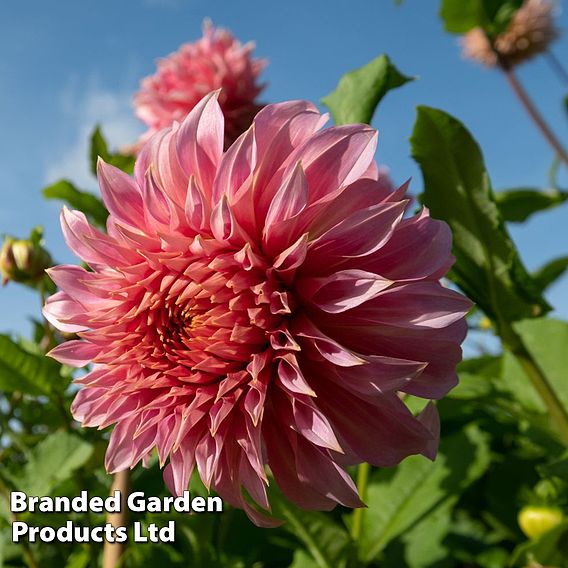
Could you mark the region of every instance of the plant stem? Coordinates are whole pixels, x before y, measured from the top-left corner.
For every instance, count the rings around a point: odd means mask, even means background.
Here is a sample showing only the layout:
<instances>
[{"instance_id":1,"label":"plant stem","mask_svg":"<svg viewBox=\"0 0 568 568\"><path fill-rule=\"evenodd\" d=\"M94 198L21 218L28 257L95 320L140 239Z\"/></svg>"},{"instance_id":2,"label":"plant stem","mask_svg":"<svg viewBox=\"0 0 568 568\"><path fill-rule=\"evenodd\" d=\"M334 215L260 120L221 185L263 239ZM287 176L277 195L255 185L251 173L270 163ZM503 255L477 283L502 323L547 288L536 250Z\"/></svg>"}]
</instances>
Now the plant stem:
<instances>
[{"instance_id":1,"label":"plant stem","mask_svg":"<svg viewBox=\"0 0 568 568\"><path fill-rule=\"evenodd\" d=\"M559 158L568 166L568 153L559 140L550 128L541 115L514 73L511 67L500 61L500 66L512 89L531 118L546 140L555 151Z\"/></svg>"},{"instance_id":2,"label":"plant stem","mask_svg":"<svg viewBox=\"0 0 568 568\"><path fill-rule=\"evenodd\" d=\"M546 51L546 56L549 63L558 76L565 85L568 85L568 72L559 59L555 55L551 50Z\"/></svg>"},{"instance_id":3,"label":"plant stem","mask_svg":"<svg viewBox=\"0 0 568 568\"><path fill-rule=\"evenodd\" d=\"M129 469L115 473L111 489L111 494L116 490L120 490L120 500L121 502L120 511L116 513L109 513L106 520L114 527L127 526L127 510L126 501L129 488ZM124 543L110 543L105 540L103 551L103 559L102 568L115 568L119 563L120 558L124 551Z\"/></svg>"},{"instance_id":4,"label":"plant stem","mask_svg":"<svg viewBox=\"0 0 568 568\"><path fill-rule=\"evenodd\" d=\"M551 419L563 443L568 447L568 413L548 379L544 371L526 347L522 339L513 329L510 324L506 324L505 332L502 336L503 343L517 359L547 408Z\"/></svg>"},{"instance_id":5,"label":"plant stem","mask_svg":"<svg viewBox=\"0 0 568 568\"><path fill-rule=\"evenodd\" d=\"M358 465L357 480L357 486L359 494L361 500L364 501L366 497L366 492L370 471L370 465L365 462ZM357 542L361 535L364 508L357 508L353 514L353 520L351 530L351 534L353 541Z\"/></svg>"}]
</instances>

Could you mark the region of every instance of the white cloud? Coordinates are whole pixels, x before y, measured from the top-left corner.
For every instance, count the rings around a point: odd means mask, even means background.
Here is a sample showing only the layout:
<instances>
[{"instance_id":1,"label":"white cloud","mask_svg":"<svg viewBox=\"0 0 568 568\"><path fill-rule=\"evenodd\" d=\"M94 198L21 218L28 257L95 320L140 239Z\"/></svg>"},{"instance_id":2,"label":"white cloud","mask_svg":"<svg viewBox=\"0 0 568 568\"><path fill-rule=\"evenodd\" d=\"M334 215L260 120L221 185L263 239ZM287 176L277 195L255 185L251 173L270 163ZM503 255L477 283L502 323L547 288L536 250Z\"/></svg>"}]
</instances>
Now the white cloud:
<instances>
[{"instance_id":1,"label":"white cloud","mask_svg":"<svg viewBox=\"0 0 568 568\"><path fill-rule=\"evenodd\" d=\"M143 125L135 118L131 105L132 92L121 90L115 91L100 87L96 79L91 77L86 88L81 88L77 81L72 81L61 94L61 114L72 132L71 141L59 151L52 151L51 155L59 156L50 163L45 172L45 183L51 183L63 177L70 179L79 187L86 189L96 189L96 181L90 173L90 166L88 157L91 134L96 124L100 124L104 135L112 150L121 146L134 143L144 130Z\"/></svg>"}]
</instances>

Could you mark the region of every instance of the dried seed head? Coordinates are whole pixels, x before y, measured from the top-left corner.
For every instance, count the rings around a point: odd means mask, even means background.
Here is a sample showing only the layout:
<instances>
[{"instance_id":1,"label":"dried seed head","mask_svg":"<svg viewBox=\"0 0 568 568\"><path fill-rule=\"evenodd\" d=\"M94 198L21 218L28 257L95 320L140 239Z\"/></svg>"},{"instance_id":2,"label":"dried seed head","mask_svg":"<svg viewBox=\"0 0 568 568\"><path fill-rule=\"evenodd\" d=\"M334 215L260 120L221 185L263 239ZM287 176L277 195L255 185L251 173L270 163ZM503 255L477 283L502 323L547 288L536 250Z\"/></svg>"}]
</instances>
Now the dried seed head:
<instances>
[{"instance_id":1,"label":"dried seed head","mask_svg":"<svg viewBox=\"0 0 568 568\"><path fill-rule=\"evenodd\" d=\"M511 67L522 63L547 50L548 46L559 36L559 30L555 27L554 16L555 4L549 0L525 0L520 9L515 13L505 31L496 36L492 46L484 31L480 28L475 28L463 36L461 43L463 56L476 61L487 67L496 67L498 62L497 53L504 64Z\"/></svg>"}]
</instances>

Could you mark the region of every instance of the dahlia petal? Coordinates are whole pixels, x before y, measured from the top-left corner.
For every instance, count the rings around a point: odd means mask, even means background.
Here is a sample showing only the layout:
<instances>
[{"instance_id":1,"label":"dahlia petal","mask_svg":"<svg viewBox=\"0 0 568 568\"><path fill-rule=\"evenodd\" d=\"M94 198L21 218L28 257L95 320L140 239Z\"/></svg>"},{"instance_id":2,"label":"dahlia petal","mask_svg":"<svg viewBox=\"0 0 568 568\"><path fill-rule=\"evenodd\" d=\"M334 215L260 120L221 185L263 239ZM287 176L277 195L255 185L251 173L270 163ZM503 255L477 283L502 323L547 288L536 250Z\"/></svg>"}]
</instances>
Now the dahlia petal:
<instances>
[{"instance_id":1,"label":"dahlia petal","mask_svg":"<svg viewBox=\"0 0 568 568\"><path fill-rule=\"evenodd\" d=\"M321 355L328 361L341 367L350 367L364 364L364 359L326 335L316 328L314 324L305 316L301 316L294 321L294 332L296 336L310 340L308 343L314 346Z\"/></svg>"},{"instance_id":2,"label":"dahlia petal","mask_svg":"<svg viewBox=\"0 0 568 568\"><path fill-rule=\"evenodd\" d=\"M358 306L373 298L393 284L391 280L383 278L375 274L359 270L344 270L322 278L307 278L298 282L298 289L305 298L319 308L330 313L340 313Z\"/></svg>"},{"instance_id":3,"label":"dahlia petal","mask_svg":"<svg viewBox=\"0 0 568 568\"><path fill-rule=\"evenodd\" d=\"M76 255L93 267L98 265L114 267L121 262L129 264L137 255L120 246L104 234L90 226L85 216L82 212L68 209L64 207L61 214L61 221L62 231L67 244Z\"/></svg>"},{"instance_id":4,"label":"dahlia petal","mask_svg":"<svg viewBox=\"0 0 568 568\"><path fill-rule=\"evenodd\" d=\"M355 306L350 312L337 319L338 326L343 322L343 318L348 318L350 326L373 326L386 325L412 328L417 327L444 328L463 318L471 308L472 304L468 299L452 290L443 287L440 283L427 281L400 285L383 291L362 305Z\"/></svg>"},{"instance_id":5,"label":"dahlia petal","mask_svg":"<svg viewBox=\"0 0 568 568\"><path fill-rule=\"evenodd\" d=\"M303 101L289 101L285 102L267 105L255 116L255 137L258 154L255 176L256 180L256 187L266 188L276 173L283 165L284 160L294 149L305 142L326 123L329 115L321 115L313 104Z\"/></svg>"},{"instance_id":6,"label":"dahlia petal","mask_svg":"<svg viewBox=\"0 0 568 568\"><path fill-rule=\"evenodd\" d=\"M420 413L417 418L428 430L431 434L431 440L428 441L422 453L425 456L432 460L436 459L440 434L440 418L436 406L430 401Z\"/></svg>"},{"instance_id":7,"label":"dahlia petal","mask_svg":"<svg viewBox=\"0 0 568 568\"><path fill-rule=\"evenodd\" d=\"M141 193L137 185L132 178L117 168L105 162L99 157L97 164L97 173L101 194L104 202L107 208L112 215L119 220L131 226L142 228L144 217L144 206Z\"/></svg>"},{"instance_id":8,"label":"dahlia petal","mask_svg":"<svg viewBox=\"0 0 568 568\"><path fill-rule=\"evenodd\" d=\"M71 412L75 420L82 422L87 414L92 412L93 403L96 403L101 400L102 395L106 394L106 388L95 387L91 388L84 388L79 390L72 403L71 408ZM93 424L98 425L94 421Z\"/></svg>"},{"instance_id":9,"label":"dahlia petal","mask_svg":"<svg viewBox=\"0 0 568 568\"><path fill-rule=\"evenodd\" d=\"M164 479L167 486L171 493L180 497L188 487L194 467L195 462L192 456L192 448L182 446L177 451L170 454L170 461L164 470Z\"/></svg>"},{"instance_id":10,"label":"dahlia petal","mask_svg":"<svg viewBox=\"0 0 568 568\"><path fill-rule=\"evenodd\" d=\"M374 157L377 143L377 133L374 129L360 125L348 125L331 127L316 134L302 146L298 148L291 154L291 158L301 154L302 165L310 188L310 202L313 203L343 185L347 185L359 178L368 168Z\"/></svg>"},{"instance_id":11,"label":"dahlia petal","mask_svg":"<svg viewBox=\"0 0 568 568\"><path fill-rule=\"evenodd\" d=\"M161 187L167 187L169 190L168 195L173 203L180 207L183 206L185 199L185 192L188 178L180 164L177 149L177 140L179 136L179 124L174 122L171 128L166 130L164 136L157 138L158 143L152 146L152 161L149 165L149 168L155 163L154 172L157 177L155 182Z\"/></svg>"},{"instance_id":12,"label":"dahlia petal","mask_svg":"<svg viewBox=\"0 0 568 568\"><path fill-rule=\"evenodd\" d=\"M213 186L212 199L215 204L220 200L222 195L227 195L232 203L236 200L236 196L246 182L250 179L256 162L256 147L254 137L254 130L251 128L242 135L237 140L222 157Z\"/></svg>"},{"instance_id":13,"label":"dahlia petal","mask_svg":"<svg viewBox=\"0 0 568 568\"><path fill-rule=\"evenodd\" d=\"M203 98L190 112L180 126L176 142L180 165L187 176L194 175L203 191L210 195L216 169L222 156L223 144L224 118L218 102L219 90Z\"/></svg>"},{"instance_id":14,"label":"dahlia petal","mask_svg":"<svg viewBox=\"0 0 568 568\"><path fill-rule=\"evenodd\" d=\"M294 423L298 433L315 445L342 453L344 452L339 443L331 425L324 415L309 398L303 400L299 395L292 398L292 410Z\"/></svg>"},{"instance_id":15,"label":"dahlia petal","mask_svg":"<svg viewBox=\"0 0 568 568\"><path fill-rule=\"evenodd\" d=\"M318 259L350 258L364 256L371 254L382 247L390 238L396 226L400 222L407 202L396 202L376 205L365 210L355 212L318 238L310 243L308 257L310 264ZM317 263L318 268L322 263Z\"/></svg>"},{"instance_id":16,"label":"dahlia petal","mask_svg":"<svg viewBox=\"0 0 568 568\"><path fill-rule=\"evenodd\" d=\"M392 467L410 455L422 453L428 448L433 438L433 434L417 420L395 394L386 395L382 400L374 399L372 403L355 397L341 387L330 383L327 395L318 397L320 406L341 434L342 442L347 443L361 461L365 461L379 467ZM331 403L331 397L340 396L344 404L348 406L351 410L348 416Z\"/></svg>"},{"instance_id":17,"label":"dahlia petal","mask_svg":"<svg viewBox=\"0 0 568 568\"><path fill-rule=\"evenodd\" d=\"M279 487L290 501L305 509L312 510L332 510L337 502L313 489L307 481L298 477L296 464L295 449L297 445L298 434L290 430L283 430L271 421L264 421L264 431L267 442L268 463L276 481Z\"/></svg>"},{"instance_id":18,"label":"dahlia petal","mask_svg":"<svg viewBox=\"0 0 568 568\"><path fill-rule=\"evenodd\" d=\"M277 378L281 385L291 392L311 396L317 396L306 380L298 364L296 357L289 353L279 358L278 371Z\"/></svg>"},{"instance_id":19,"label":"dahlia petal","mask_svg":"<svg viewBox=\"0 0 568 568\"><path fill-rule=\"evenodd\" d=\"M220 200L214 208L211 214L211 230L216 239L220 241L227 241L234 235L236 227L236 222L233 216L226 197L224 194Z\"/></svg>"},{"instance_id":20,"label":"dahlia petal","mask_svg":"<svg viewBox=\"0 0 568 568\"><path fill-rule=\"evenodd\" d=\"M185 215L187 222L192 229L199 233L204 231L209 225L208 221L211 215L211 211L210 206L197 184L195 176L191 175L189 181L187 195L185 203Z\"/></svg>"},{"instance_id":21,"label":"dahlia petal","mask_svg":"<svg viewBox=\"0 0 568 568\"><path fill-rule=\"evenodd\" d=\"M158 185L154 177L154 170L151 166L148 170L145 175L143 187L144 211L144 216L147 227L156 228L169 225L173 206L168 203L168 199L162 190Z\"/></svg>"},{"instance_id":22,"label":"dahlia petal","mask_svg":"<svg viewBox=\"0 0 568 568\"><path fill-rule=\"evenodd\" d=\"M358 496L357 488L350 476L329 457L326 453L300 437L297 439L296 462L298 476L326 497L347 507L356 508L365 506Z\"/></svg>"},{"instance_id":23,"label":"dahlia petal","mask_svg":"<svg viewBox=\"0 0 568 568\"><path fill-rule=\"evenodd\" d=\"M288 282L292 280L297 270L304 262L307 256L308 250L308 244L309 234L305 233L294 243L282 252L274 259L273 266L283 280Z\"/></svg>"},{"instance_id":24,"label":"dahlia petal","mask_svg":"<svg viewBox=\"0 0 568 568\"><path fill-rule=\"evenodd\" d=\"M85 312L84 307L71 298L64 292L58 292L47 299L42 311L45 318L58 329L64 332L75 333L87 330L89 326L89 319Z\"/></svg>"},{"instance_id":25,"label":"dahlia petal","mask_svg":"<svg viewBox=\"0 0 568 568\"><path fill-rule=\"evenodd\" d=\"M307 181L300 161L296 166L287 180L283 184L274 197L270 205L265 222L265 231L274 223L288 219L300 213L306 206L308 199L308 190Z\"/></svg>"},{"instance_id":26,"label":"dahlia petal","mask_svg":"<svg viewBox=\"0 0 568 568\"><path fill-rule=\"evenodd\" d=\"M133 464L133 459L135 448L131 441L134 433L138 425L138 417L134 417L118 423L111 434L105 457L105 469L112 474L130 468Z\"/></svg>"},{"instance_id":27,"label":"dahlia petal","mask_svg":"<svg viewBox=\"0 0 568 568\"><path fill-rule=\"evenodd\" d=\"M82 367L88 364L100 353L101 348L98 346L88 342L77 340L71 340L61 344L52 349L47 355L64 364L75 367Z\"/></svg>"},{"instance_id":28,"label":"dahlia petal","mask_svg":"<svg viewBox=\"0 0 568 568\"><path fill-rule=\"evenodd\" d=\"M355 393L359 393L364 396L376 396L389 392L402 390L422 373L426 367L427 363L412 361L390 357L367 356L364 365L353 367L336 368L334 372L329 372L329 378L341 385L347 386Z\"/></svg>"},{"instance_id":29,"label":"dahlia petal","mask_svg":"<svg viewBox=\"0 0 568 568\"><path fill-rule=\"evenodd\" d=\"M266 482L260 478L256 472L251 466L244 452L242 452L239 468L239 475L245 488L253 500L266 510L270 510L270 506L266 489Z\"/></svg>"},{"instance_id":30,"label":"dahlia petal","mask_svg":"<svg viewBox=\"0 0 568 568\"><path fill-rule=\"evenodd\" d=\"M384 276L391 279L400 281L407 280L421 280L427 278L437 280L444 275L453 263L454 259L451 253L452 241L451 232L447 224L429 217L427 209L424 209L420 215L402 221L398 226L389 241L376 253L365 259L364 263L366 270L379 271Z\"/></svg>"}]
</instances>

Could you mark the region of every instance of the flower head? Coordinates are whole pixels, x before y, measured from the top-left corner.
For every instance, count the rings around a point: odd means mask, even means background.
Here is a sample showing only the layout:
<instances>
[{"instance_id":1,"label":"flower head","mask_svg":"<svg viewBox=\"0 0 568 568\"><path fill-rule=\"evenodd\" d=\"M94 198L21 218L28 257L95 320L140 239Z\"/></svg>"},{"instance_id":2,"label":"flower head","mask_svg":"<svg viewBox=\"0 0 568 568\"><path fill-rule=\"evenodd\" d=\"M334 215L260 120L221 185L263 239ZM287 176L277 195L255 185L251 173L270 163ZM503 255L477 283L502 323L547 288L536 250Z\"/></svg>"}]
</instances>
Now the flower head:
<instances>
[{"instance_id":1,"label":"flower head","mask_svg":"<svg viewBox=\"0 0 568 568\"><path fill-rule=\"evenodd\" d=\"M405 185L394 192L380 182L374 161L377 132L362 124L321 129L326 120L311 103L295 101L266 106L227 152L223 152L223 115L215 94L205 97L182 122L155 135L138 156L134 179L102 161L98 164L101 193L110 212L107 236L89 225L81 212L63 210L62 227L68 244L93 270L61 265L49 271L61 290L47 301L44 315L61 330L77 333L83 339L62 343L50 355L75 367L93 363L72 406L74 417L86 426L114 426L106 455L106 468L110 473L134 466L156 448L169 489L177 494L186 489L195 465L203 482L260 524L271 523L256 506L269 511L266 465L284 494L303 508L326 510L340 504L355 507L362 505L345 466L366 461L379 466L392 466L411 454L435 455L438 433L436 410L431 404L416 418L397 395L404 392L429 399L442 397L456 383L455 366L460 359L469 301L438 282L452 264L450 231L444 223L431 219L426 211L405 219Z\"/></svg>"},{"instance_id":2,"label":"flower head","mask_svg":"<svg viewBox=\"0 0 568 568\"><path fill-rule=\"evenodd\" d=\"M28 239L17 239L10 237L6 238L0 251L0 273L4 285L10 280L32 286L38 285L45 279L45 271L52 263L51 257L42 245L42 231L36 227Z\"/></svg>"},{"instance_id":3,"label":"flower head","mask_svg":"<svg viewBox=\"0 0 568 568\"><path fill-rule=\"evenodd\" d=\"M160 129L168 127L175 121L182 121L191 109L195 107L203 96L216 89L222 89L218 99L225 117L225 146L229 145L243 132L249 127L254 116L261 107L255 100L265 86L258 82L258 77L267 62L252 57L253 43L242 44L227 30L220 28L215 29L211 23L206 20L203 27L203 37L195 42L182 45L178 51L159 61L156 73L142 80L140 91L135 95L134 105L137 116L150 128L143 138L144 141Z\"/></svg>"},{"instance_id":4,"label":"flower head","mask_svg":"<svg viewBox=\"0 0 568 568\"><path fill-rule=\"evenodd\" d=\"M498 63L497 53L504 64L511 67L522 63L547 50L549 44L558 37L558 31L554 24L554 3L549 0L525 0L522 5L514 14L505 31L495 37L492 47L484 31L480 28L474 28L462 37L462 48L464 56L488 67L495 67Z\"/></svg>"}]
</instances>

